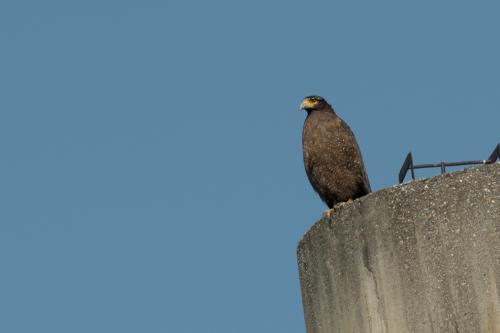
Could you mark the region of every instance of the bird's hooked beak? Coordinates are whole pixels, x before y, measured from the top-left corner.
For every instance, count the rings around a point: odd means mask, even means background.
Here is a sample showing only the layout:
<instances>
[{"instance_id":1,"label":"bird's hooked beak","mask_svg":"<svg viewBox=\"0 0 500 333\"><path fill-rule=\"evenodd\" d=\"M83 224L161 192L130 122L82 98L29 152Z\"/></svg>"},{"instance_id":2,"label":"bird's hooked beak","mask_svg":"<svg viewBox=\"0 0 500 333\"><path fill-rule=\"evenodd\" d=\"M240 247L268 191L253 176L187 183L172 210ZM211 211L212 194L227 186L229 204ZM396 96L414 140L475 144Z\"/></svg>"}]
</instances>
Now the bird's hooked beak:
<instances>
[{"instance_id":1,"label":"bird's hooked beak","mask_svg":"<svg viewBox=\"0 0 500 333\"><path fill-rule=\"evenodd\" d=\"M307 99L307 98L303 100L300 106L300 109L303 110L311 109L315 104L315 102L310 99Z\"/></svg>"}]
</instances>

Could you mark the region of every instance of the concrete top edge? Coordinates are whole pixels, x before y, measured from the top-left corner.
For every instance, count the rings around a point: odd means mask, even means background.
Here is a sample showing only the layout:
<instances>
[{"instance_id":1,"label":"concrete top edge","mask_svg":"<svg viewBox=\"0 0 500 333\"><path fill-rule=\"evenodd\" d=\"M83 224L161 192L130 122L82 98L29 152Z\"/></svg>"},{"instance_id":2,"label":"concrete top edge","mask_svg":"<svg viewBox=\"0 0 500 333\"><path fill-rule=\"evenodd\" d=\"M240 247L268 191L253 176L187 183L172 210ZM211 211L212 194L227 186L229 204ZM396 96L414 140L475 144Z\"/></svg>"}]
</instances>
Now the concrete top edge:
<instances>
[{"instance_id":1,"label":"concrete top edge","mask_svg":"<svg viewBox=\"0 0 500 333\"><path fill-rule=\"evenodd\" d=\"M452 195L456 192L455 188L459 187L468 186L472 188L479 188L479 186L486 188L492 188L495 192L500 192L500 163L494 163L478 166L470 167L460 170L434 176L427 178L414 180L376 191L357 199L350 203L339 203L334 207L335 211L329 219L322 218L311 226L299 242L298 250L300 250L301 244L317 229L325 225L332 227L333 221L349 222L349 217L353 214L359 214L361 206L370 205L376 205L382 203L386 203L395 207L407 205L411 205L413 200L428 200L431 205L434 204L432 201L444 200L447 196Z\"/></svg>"}]
</instances>

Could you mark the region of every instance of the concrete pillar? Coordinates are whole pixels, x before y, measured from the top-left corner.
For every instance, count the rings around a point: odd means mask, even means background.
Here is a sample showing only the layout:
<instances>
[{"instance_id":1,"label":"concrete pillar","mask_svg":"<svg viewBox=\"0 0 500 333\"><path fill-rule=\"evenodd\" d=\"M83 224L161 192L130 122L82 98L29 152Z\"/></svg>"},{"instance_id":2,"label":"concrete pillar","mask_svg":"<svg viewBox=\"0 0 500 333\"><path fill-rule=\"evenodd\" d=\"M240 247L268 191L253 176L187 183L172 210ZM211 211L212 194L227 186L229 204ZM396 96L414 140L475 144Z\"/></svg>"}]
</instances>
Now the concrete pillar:
<instances>
[{"instance_id":1,"label":"concrete pillar","mask_svg":"<svg viewBox=\"0 0 500 333\"><path fill-rule=\"evenodd\" d=\"M298 245L298 260L307 333L347 333L460 332L464 333L485 332L500 333L500 164L493 164L459 171L378 191L353 202L339 205L330 220L319 220L305 235Z\"/></svg>"}]
</instances>

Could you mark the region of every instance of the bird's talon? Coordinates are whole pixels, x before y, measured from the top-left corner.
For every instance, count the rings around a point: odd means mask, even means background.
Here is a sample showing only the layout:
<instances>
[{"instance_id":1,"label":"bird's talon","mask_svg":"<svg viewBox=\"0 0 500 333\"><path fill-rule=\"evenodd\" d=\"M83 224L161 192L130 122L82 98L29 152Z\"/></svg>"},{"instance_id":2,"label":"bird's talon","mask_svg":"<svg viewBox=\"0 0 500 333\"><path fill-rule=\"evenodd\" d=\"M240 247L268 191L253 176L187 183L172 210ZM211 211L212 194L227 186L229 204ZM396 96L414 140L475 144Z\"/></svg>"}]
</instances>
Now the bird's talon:
<instances>
[{"instance_id":1,"label":"bird's talon","mask_svg":"<svg viewBox=\"0 0 500 333\"><path fill-rule=\"evenodd\" d=\"M330 209L329 209L325 211L324 210L323 216L324 218L329 219L330 219L333 214L334 214L335 210L334 208Z\"/></svg>"}]
</instances>

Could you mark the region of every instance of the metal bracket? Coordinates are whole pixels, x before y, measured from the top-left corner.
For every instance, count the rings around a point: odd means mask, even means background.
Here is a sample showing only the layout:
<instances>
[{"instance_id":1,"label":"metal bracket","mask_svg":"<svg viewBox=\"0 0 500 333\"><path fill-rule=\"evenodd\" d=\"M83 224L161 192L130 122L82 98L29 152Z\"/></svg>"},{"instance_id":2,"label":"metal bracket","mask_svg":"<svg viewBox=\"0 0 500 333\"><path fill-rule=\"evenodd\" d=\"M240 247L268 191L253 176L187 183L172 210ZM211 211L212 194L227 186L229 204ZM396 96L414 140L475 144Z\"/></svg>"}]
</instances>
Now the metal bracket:
<instances>
[{"instance_id":1,"label":"metal bracket","mask_svg":"<svg viewBox=\"0 0 500 333\"><path fill-rule=\"evenodd\" d=\"M441 170L441 174L446 173L446 167L449 166L473 165L482 164L490 164L494 163L498 160L500 160L500 144L497 144L493 151L487 160L478 160L455 162L443 162L432 164L419 164L417 165L413 164L413 160L411 152L408 153L402 166L399 173L399 183L401 184L406 176L408 170L411 170L411 175L413 180L415 180L415 169L428 168L434 168L439 167Z\"/></svg>"}]
</instances>

